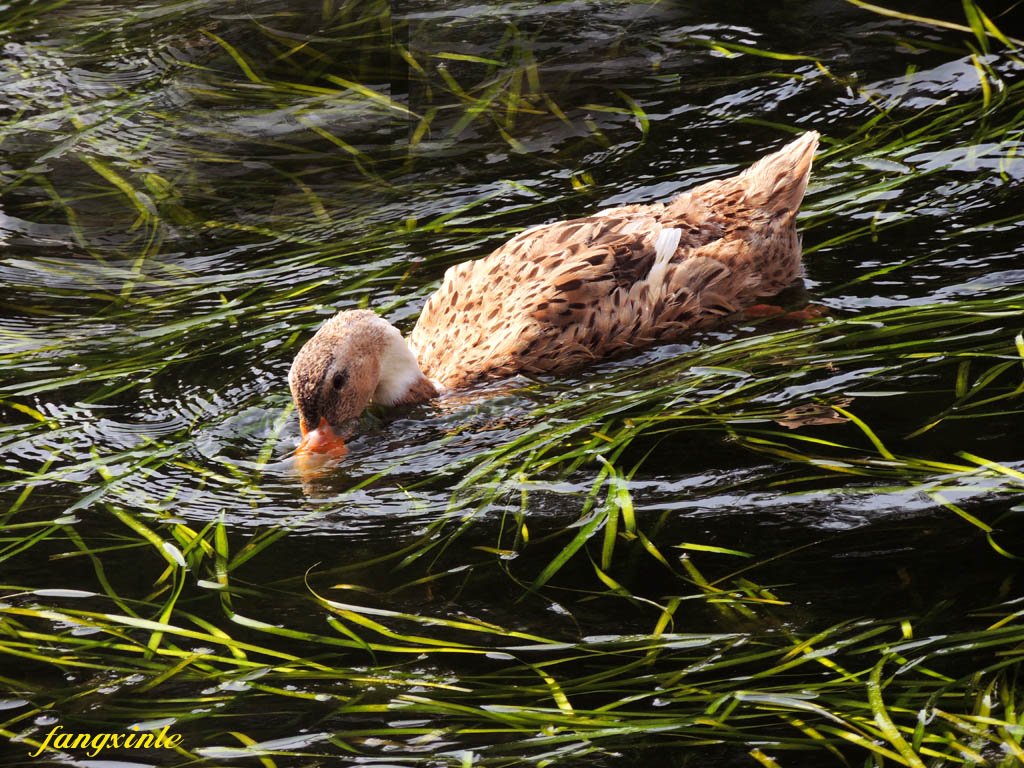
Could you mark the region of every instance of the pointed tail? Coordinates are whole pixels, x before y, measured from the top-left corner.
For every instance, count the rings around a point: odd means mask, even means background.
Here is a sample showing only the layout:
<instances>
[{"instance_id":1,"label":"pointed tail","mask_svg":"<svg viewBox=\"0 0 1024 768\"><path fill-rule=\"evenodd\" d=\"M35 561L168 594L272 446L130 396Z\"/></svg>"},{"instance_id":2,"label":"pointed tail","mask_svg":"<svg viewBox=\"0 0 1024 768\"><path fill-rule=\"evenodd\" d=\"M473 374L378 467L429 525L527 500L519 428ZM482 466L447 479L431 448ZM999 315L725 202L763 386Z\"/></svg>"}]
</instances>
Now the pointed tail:
<instances>
[{"instance_id":1,"label":"pointed tail","mask_svg":"<svg viewBox=\"0 0 1024 768\"><path fill-rule=\"evenodd\" d=\"M745 170L738 178L742 181L747 202L758 207L775 211L791 210L795 214L804 196L811 169L812 161L820 136L815 130L804 134L778 151L764 157Z\"/></svg>"}]
</instances>

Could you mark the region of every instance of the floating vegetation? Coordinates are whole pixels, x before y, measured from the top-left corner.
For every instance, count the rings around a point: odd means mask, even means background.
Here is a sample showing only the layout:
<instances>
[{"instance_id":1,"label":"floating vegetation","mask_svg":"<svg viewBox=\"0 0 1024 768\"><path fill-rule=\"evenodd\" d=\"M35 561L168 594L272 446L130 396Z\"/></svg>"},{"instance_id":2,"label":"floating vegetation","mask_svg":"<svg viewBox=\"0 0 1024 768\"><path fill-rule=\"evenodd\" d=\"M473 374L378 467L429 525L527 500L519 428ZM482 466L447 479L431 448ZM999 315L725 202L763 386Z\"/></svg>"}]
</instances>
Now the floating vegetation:
<instances>
[{"instance_id":1,"label":"floating vegetation","mask_svg":"<svg viewBox=\"0 0 1024 768\"><path fill-rule=\"evenodd\" d=\"M1024 274L1020 260L1024 47L1000 8L971 0L911 11L851 0L767 8L629 0L461 4L259 0L129 6L54 0L0 10L2 115L0 390L1 735L6 766L113 760L162 765L507 765L1012 766L1024 762L1020 569L1024 474L1019 437L1024 383ZM790 136L814 127L825 135L802 216L808 278L776 300L819 309L808 322L740 318L690 339L562 376L497 382L398 413L365 415L343 463L302 473L291 459L299 431L284 381L294 352L335 309L372 306L406 330L448 266L483 254L523 227L628 202L663 200L696 183L729 174ZM175 746L73 748L72 735L180 734Z\"/></svg>"}]
</instances>

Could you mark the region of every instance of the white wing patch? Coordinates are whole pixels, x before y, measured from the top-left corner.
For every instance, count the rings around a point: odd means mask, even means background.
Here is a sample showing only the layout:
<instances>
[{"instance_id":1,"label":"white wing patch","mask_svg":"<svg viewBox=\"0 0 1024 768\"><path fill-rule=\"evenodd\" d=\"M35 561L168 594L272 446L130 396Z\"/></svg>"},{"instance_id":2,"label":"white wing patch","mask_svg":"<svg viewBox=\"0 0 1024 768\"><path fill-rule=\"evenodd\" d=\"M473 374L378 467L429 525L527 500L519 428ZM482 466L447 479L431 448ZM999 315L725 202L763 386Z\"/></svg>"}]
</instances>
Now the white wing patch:
<instances>
[{"instance_id":1,"label":"white wing patch","mask_svg":"<svg viewBox=\"0 0 1024 768\"><path fill-rule=\"evenodd\" d=\"M665 274L672 258L675 254L681 238L682 230L678 228L665 228L660 231L654 243L656 258L646 279L647 283L653 288L658 287L663 283Z\"/></svg>"}]
</instances>

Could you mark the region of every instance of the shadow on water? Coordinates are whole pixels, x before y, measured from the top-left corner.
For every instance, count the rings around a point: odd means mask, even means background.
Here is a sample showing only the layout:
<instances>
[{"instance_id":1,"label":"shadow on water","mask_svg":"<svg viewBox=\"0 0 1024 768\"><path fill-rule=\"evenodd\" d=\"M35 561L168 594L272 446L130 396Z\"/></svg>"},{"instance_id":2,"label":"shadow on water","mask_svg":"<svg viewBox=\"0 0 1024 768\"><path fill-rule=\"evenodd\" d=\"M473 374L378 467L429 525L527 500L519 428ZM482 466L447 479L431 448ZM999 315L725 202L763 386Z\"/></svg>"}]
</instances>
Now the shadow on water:
<instances>
[{"instance_id":1,"label":"shadow on water","mask_svg":"<svg viewBox=\"0 0 1024 768\"><path fill-rule=\"evenodd\" d=\"M1018 670L1020 641L1022 313L1021 220L1023 62L1008 17L970 3L904 3L888 14L853 1L669 3L619 1L470 3L263 1L134 5L54 2L1 9L0 251L3 575L0 729L9 765L90 764L75 748L29 758L55 724L74 734L169 729L184 736L180 749L106 749L98 757L164 765L318 764L429 765L882 765L1009 765L1022 756ZM304 475L291 458L300 434L284 381L293 355L333 311L371 305L407 332L448 266L484 254L524 227L629 202L663 201L694 184L733 173L804 129L824 134L802 215L807 276L782 302L822 304L829 316L805 325L739 319L691 338L563 375L494 382L398 412L368 411L343 462Z\"/></svg>"}]
</instances>

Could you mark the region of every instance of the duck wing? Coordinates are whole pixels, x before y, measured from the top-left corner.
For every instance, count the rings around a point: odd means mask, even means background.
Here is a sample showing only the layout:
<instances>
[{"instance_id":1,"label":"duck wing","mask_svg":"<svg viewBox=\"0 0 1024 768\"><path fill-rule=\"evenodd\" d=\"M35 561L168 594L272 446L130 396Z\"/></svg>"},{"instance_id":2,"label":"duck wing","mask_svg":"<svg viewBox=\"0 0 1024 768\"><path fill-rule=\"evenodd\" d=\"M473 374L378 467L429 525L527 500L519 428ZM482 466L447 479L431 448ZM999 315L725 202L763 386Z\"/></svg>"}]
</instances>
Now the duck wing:
<instances>
[{"instance_id":1,"label":"duck wing","mask_svg":"<svg viewBox=\"0 0 1024 768\"><path fill-rule=\"evenodd\" d=\"M424 372L447 388L459 386L478 378L505 376L520 371L540 373L561 370L659 340L679 337L700 321L736 310L724 283L730 274L727 266L700 253L699 230L664 226L660 220L663 206L610 211L594 217L550 224L522 232L484 259L457 265L447 271L441 286L429 299L409 340Z\"/></svg>"},{"instance_id":2,"label":"duck wing","mask_svg":"<svg viewBox=\"0 0 1024 768\"><path fill-rule=\"evenodd\" d=\"M540 373L562 370L657 341L670 341L733 312L757 297L775 294L791 283L800 273L800 242L794 220L806 186L818 134L810 132L732 178L703 184L681 194L669 204L633 205L609 209L591 217L542 225L523 231L483 259L450 267L439 289L429 299L409 340L424 373L445 387L458 387L480 378L506 376L520 371Z\"/></svg>"}]
</instances>

